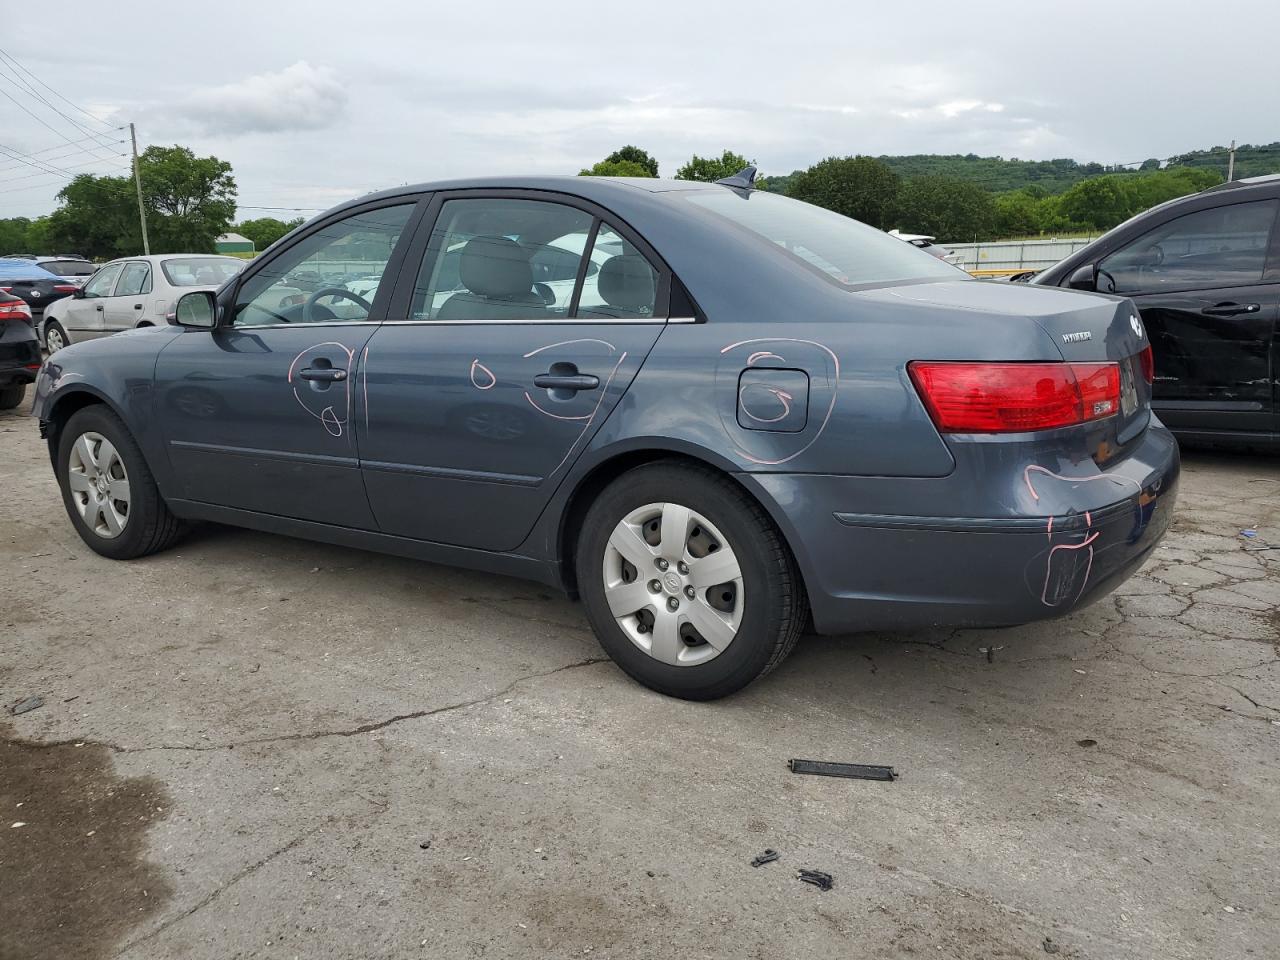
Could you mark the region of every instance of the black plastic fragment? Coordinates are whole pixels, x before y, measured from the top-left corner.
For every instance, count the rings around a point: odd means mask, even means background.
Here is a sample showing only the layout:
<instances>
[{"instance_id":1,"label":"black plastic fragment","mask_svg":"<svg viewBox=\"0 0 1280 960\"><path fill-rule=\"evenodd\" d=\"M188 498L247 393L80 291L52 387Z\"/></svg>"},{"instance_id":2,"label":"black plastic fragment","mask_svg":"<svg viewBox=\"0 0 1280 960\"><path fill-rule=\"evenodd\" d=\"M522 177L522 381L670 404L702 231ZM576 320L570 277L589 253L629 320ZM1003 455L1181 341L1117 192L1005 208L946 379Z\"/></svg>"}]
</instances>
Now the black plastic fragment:
<instances>
[{"instance_id":1,"label":"black plastic fragment","mask_svg":"<svg viewBox=\"0 0 1280 960\"><path fill-rule=\"evenodd\" d=\"M751 862L752 867L759 867L767 863L779 860L779 853L772 849L765 849L762 853L754 858Z\"/></svg>"},{"instance_id":2,"label":"black plastic fragment","mask_svg":"<svg viewBox=\"0 0 1280 960\"><path fill-rule=\"evenodd\" d=\"M799 759L790 759L789 768L793 773L846 778L891 781L897 777L896 769L890 766L842 763Z\"/></svg>"},{"instance_id":3,"label":"black plastic fragment","mask_svg":"<svg viewBox=\"0 0 1280 960\"><path fill-rule=\"evenodd\" d=\"M833 878L830 874L820 871L804 869L800 869L797 878L803 882L818 886L823 892L831 890L834 884Z\"/></svg>"}]
</instances>

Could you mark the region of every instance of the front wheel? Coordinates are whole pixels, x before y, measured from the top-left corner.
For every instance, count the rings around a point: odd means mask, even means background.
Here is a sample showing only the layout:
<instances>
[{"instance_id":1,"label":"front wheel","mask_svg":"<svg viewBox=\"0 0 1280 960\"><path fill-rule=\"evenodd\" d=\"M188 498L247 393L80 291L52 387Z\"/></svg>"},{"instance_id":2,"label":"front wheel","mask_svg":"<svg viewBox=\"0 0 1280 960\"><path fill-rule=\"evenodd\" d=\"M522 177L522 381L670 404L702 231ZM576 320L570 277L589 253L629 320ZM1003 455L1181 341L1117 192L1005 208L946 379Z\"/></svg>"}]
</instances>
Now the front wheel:
<instances>
[{"instance_id":1,"label":"front wheel","mask_svg":"<svg viewBox=\"0 0 1280 960\"><path fill-rule=\"evenodd\" d=\"M49 320L45 328L45 344L47 351L51 354L55 353L68 345L70 341L65 331L57 321Z\"/></svg>"},{"instance_id":2,"label":"front wheel","mask_svg":"<svg viewBox=\"0 0 1280 960\"><path fill-rule=\"evenodd\" d=\"M166 548L180 535L182 527L163 500L138 445L120 419L108 409L97 404L76 412L61 431L56 462L58 479L68 515L83 540L95 552L114 559L134 559Z\"/></svg>"},{"instance_id":3,"label":"front wheel","mask_svg":"<svg viewBox=\"0 0 1280 960\"><path fill-rule=\"evenodd\" d=\"M606 652L632 677L660 693L692 700L711 700L733 693L779 664L794 647L808 618L807 601L796 564L776 527L756 502L728 478L712 470L681 463L661 462L631 470L608 487L589 508L578 543L576 566L578 582L590 622Z\"/></svg>"}]
</instances>

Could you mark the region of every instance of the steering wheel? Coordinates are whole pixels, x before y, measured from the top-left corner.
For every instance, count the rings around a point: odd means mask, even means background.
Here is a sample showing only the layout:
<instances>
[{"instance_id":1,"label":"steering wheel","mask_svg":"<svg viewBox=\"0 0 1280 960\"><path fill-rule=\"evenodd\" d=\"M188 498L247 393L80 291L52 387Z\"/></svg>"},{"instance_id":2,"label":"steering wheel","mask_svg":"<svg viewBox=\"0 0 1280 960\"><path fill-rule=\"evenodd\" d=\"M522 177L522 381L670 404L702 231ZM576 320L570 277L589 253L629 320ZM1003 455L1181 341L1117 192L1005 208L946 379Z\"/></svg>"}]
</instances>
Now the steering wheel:
<instances>
[{"instance_id":1,"label":"steering wheel","mask_svg":"<svg viewBox=\"0 0 1280 960\"><path fill-rule=\"evenodd\" d=\"M372 312L372 305L362 297L344 288L326 287L312 293L303 304L303 322L312 323L312 310L318 300L326 296L336 296L350 300L365 308L367 312Z\"/></svg>"}]
</instances>

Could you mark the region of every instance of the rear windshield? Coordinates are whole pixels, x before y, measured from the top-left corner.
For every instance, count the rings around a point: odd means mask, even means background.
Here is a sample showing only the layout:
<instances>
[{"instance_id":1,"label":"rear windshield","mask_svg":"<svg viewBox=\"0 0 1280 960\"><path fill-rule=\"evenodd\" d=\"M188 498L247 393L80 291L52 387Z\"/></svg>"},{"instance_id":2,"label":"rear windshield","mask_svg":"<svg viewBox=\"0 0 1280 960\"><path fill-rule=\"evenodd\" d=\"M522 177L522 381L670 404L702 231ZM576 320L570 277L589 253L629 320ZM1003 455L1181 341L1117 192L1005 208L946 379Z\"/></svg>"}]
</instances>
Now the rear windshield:
<instances>
[{"instance_id":1,"label":"rear windshield","mask_svg":"<svg viewBox=\"0 0 1280 960\"><path fill-rule=\"evenodd\" d=\"M180 287L195 286L218 286L235 275L243 266L242 262L226 258L212 257L208 258L187 258L162 261L162 269L171 285Z\"/></svg>"},{"instance_id":2,"label":"rear windshield","mask_svg":"<svg viewBox=\"0 0 1280 960\"><path fill-rule=\"evenodd\" d=\"M59 259L41 261L40 266L49 271L60 276L90 276L97 270L91 262L81 259Z\"/></svg>"},{"instance_id":3,"label":"rear windshield","mask_svg":"<svg viewBox=\"0 0 1280 960\"><path fill-rule=\"evenodd\" d=\"M54 280L58 278L33 262L21 259L0 259L0 280Z\"/></svg>"},{"instance_id":4,"label":"rear windshield","mask_svg":"<svg viewBox=\"0 0 1280 960\"><path fill-rule=\"evenodd\" d=\"M683 198L768 240L825 278L848 287L928 279L968 279L968 275L922 250L863 223L816 206L774 194L757 191L745 192L726 189L683 193Z\"/></svg>"}]
</instances>

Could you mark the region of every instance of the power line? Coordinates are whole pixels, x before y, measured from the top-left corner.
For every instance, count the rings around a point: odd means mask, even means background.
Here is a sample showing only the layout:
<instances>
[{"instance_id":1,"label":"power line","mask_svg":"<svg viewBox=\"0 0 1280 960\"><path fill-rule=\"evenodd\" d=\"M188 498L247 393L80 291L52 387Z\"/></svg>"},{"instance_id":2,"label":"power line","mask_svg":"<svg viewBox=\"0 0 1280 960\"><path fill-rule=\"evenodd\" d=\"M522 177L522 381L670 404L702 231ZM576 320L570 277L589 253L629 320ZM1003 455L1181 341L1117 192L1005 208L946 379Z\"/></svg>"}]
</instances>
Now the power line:
<instances>
[{"instance_id":1,"label":"power line","mask_svg":"<svg viewBox=\"0 0 1280 960\"><path fill-rule=\"evenodd\" d=\"M265 210L278 211L301 212L322 212L325 208L310 208L251 205L236 203L237 210Z\"/></svg>"},{"instance_id":2,"label":"power line","mask_svg":"<svg viewBox=\"0 0 1280 960\"><path fill-rule=\"evenodd\" d=\"M37 101L47 107L77 130L95 138L102 136L70 117L37 92L33 86L0 57L0 65L8 72L0 74L0 78L6 81L21 92L33 97ZM38 122L70 144L76 144L78 149L90 156L94 155L89 147L83 145L83 139L75 140L53 126L24 105L5 90L0 89L0 93ZM0 51L0 56L9 57L7 53ZM19 79L17 80L7 74L12 73Z\"/></svg>"},{"instance_id":3,"label":"power line","mask_svg":"<svg viewBox=\"0 0 1280 960\"><path fill-rule=\"evenodd\" d=\"M32 79L77 110L105 127L109 126L108 122L93 116L45 84L20 62L5 51L0 48L0 66L19 80L29 94L78 130L101 141L105 140L104 135L87 127L81 122L70 116L37 91L31 83ZM0 75L11 83L15 82L10 77Z\"/></svg>"},{"instance_id":4,"label":"power line","mask_svg":"<svg viewBox=\"0 0 1280 960\"><path fill-rule=\"evenodd\" d=\"M106 126L110 126L109 122L95 116L82 108L50 86L34 74L19 61L5 50L0 49L0 56L6 59L23 71L40 85L77 111L91 119ZM112 129L123 129L118 126Z\"/></svg>"},{"instance_id":5,"label":"power line","mask_svg":"<svg viewBox=\"0 0 1280 960\"><path fill-rule=\"evenodd\" d=\"M47 176L67 176L67 174L55 171L43 171L18 177L8 178L4 181L6 184ZM103 163L104 161L93 159L82 163L62 168L68 171ZM128 155L123 153L117 156L124 157ZM122 165L120 169L125 169Z\"/></svg>"},{"instance_id":6,"label":"power line","mask_svg":"<svg viewBox=\"0 0 1280 960\"><path fill-rule=\"evenodd\" d=\"M5 159L16 160L24 164L49 173L65 175L65 171L43 160L37 160L33 158L26 158L16 150L0 144L0 152L4 153Z\"/></svg>"},{"instance_id":7,"label":"power line","mask_svg":"<svg viewBox=\"0 0 1280 960\"><path fill-rule=\"evenodd\" d=\"M10 170L19 169L21 164L35 165L29 161L33 161L38 153L48 153L50 149L65 149L66 144L29 154L23 154L24 159L17 165L0 167L0 174ZM51 164L55 161L60 161L76 155L76 151L70 151L39 158L36 162ZM113 146L127 143L126 138L109 142Z\"/></svg>"}]
</instances>

